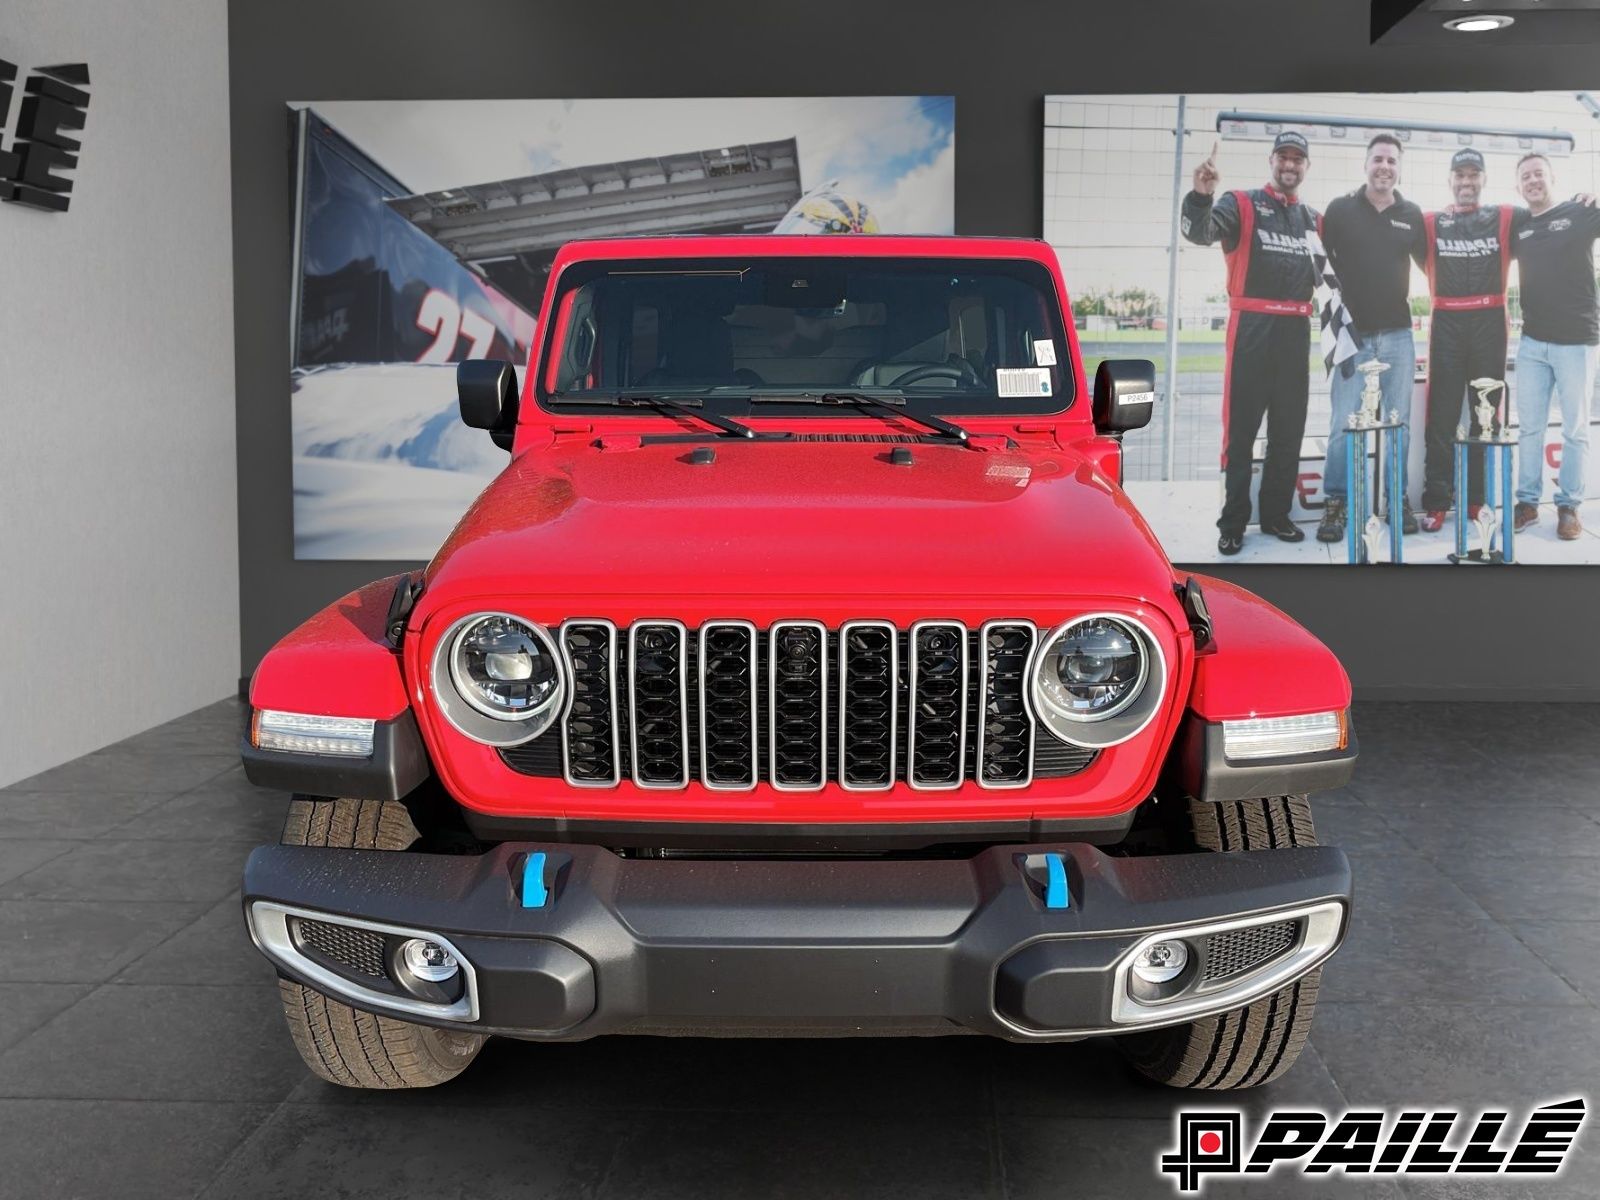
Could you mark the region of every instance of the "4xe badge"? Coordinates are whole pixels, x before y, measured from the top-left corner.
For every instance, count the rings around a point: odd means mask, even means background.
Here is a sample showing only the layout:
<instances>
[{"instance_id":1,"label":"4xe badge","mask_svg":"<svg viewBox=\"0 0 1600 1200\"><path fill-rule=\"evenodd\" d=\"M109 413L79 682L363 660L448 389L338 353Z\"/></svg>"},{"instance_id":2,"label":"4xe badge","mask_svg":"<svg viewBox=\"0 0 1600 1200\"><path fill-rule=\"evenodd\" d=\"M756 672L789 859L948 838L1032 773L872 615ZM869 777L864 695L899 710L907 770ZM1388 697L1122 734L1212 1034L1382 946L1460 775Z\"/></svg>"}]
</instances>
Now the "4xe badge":
<instances>
[{"instance_id":1,"label":"4xe badge","mask_svg":"<svg viewBox=\"0 0 1600 1200\"><path fill-rule=\"evenodd\" d=\"M1336 1121L1319 1111L1285 1111L1268 1114L1246 1156L1244 1119L1240 1113L1222 1111L1178 1113L1175 1149L1160 1156L1160 1171L1173 1176L1178 1192L1203 1192L1206 1176L1269 1176L1280 1168L1312 1176L1338 1171L1355 1174L1559 1175L1587 1116L1587 1100L1578 1098L1539 1107L1529 1113L1513 1137L1507 1130L1510 1112L1488 1110L1469 1123L1455 1110L1347 1111Z\"/></svg>"}]
</instances>

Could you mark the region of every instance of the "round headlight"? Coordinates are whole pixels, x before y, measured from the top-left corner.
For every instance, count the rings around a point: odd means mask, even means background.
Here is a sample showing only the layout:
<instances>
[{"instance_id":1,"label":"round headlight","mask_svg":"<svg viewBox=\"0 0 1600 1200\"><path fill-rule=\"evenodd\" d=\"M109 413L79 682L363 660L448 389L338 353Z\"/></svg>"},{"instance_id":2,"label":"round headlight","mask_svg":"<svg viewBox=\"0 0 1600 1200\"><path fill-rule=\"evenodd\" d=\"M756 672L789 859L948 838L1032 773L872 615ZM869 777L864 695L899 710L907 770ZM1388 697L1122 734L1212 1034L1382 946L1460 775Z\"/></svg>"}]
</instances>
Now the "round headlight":
<instances>
[{"instance_id":1,"label":"round headlight","mask_svg":"<svg viewBox=\"0 0 1600 1200\"><path fill-rule=\"evenodd\" d=\"M450 676L458 693L470 706L489 717L507 721L524 721L544 711L560 694L560 674L556 659L546 640L521 620L502 614L485 615L464 625L455 636L449 655Z\"/></svg>"},{"instance_id":2,"label":"round headlight","mask_svg":"<svg viewBox=\"0 0 1600 1200\"><path fill-rule=\"evenodd\" d=\"M1055 714L1072 721L1098 721L1124 710L1138 695L1148 673L1148 660L1141 638L1127 625L1111 617L1093 616L1067 626L1049 642L1038 667L1037 695Z\"/></svg>"}]
</instances>

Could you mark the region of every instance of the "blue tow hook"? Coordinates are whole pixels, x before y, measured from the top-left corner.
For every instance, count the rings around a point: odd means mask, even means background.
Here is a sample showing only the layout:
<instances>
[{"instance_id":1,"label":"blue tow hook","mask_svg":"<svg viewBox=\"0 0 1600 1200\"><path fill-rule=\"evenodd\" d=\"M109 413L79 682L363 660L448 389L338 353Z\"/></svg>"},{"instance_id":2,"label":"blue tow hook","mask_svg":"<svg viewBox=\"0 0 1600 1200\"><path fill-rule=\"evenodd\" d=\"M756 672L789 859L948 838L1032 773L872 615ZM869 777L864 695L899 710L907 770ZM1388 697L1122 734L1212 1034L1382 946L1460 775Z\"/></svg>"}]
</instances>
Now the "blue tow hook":
<instances>
[{"instance_id":1,"label":"blue tow hook","mask_svg":"<svg viewBox=\"0 0 1600 1200\"><path fill-rule=\"evenodd\" d=\"M522 878L521 903L524 908L543 908L549 900L549 892L544 880L546 857L545 852L532 852L527 855Z\"/></svg>"},{"instance_id":2,"label":"blue tow hook","mask_svg":"<svg viewBox=\"0 0 1600 1200\"><path fill-rule=\"evenodd\" d=\"M1070 895L1068 887L1066 868L1063 855L1057 852L1051 852L1044 855L1047 874L1047 881L1045 899L1046 908L1053 910L1067 910L1070 906Z\"/></svg>"}]
</instances>

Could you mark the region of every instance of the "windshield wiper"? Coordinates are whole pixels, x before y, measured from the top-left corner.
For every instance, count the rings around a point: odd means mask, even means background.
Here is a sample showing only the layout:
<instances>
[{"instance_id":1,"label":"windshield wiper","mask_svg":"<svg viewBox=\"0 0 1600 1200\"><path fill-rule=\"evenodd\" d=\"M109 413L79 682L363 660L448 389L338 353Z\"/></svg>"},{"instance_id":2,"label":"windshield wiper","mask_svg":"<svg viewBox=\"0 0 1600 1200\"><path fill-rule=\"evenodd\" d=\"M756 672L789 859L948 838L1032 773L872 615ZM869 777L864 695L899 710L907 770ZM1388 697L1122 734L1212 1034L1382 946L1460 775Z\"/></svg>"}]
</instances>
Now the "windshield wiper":
<instances>
[{"instance_id":1,"label":"windshield wiper","mask_svg":"<svg viewBox=\"0 0 1600 1200\"><path fill-rule=\"evenodd\" d=\"M548 402L558 406L594 405L612 407L630 407L649 408L662 412L698 420L731 435L753 440L758 434L750 427L722 416L698 410L704 405L700 399L673 400L653 395L624 395L572 396L557 393L548 396Z\"/></svg>"},{"instance_id":2,"label":"windshield wiper","mask_svg":"<svg viewBox=\"0 0 1600 1200\"><path fill-rule=\"evenodd\" d=\"M834 391L823 393L802 393L790 396L778 395L760 395L750 397L752 403L793 403L822 406L841 406L850 405L888 415L900 417L920 424L940 434L966 444L969 438L969 431L958 425L935 415L920 414L906 409L907 401L903 394L876 395L857 391Z\"/></svg>"}]
</instances>

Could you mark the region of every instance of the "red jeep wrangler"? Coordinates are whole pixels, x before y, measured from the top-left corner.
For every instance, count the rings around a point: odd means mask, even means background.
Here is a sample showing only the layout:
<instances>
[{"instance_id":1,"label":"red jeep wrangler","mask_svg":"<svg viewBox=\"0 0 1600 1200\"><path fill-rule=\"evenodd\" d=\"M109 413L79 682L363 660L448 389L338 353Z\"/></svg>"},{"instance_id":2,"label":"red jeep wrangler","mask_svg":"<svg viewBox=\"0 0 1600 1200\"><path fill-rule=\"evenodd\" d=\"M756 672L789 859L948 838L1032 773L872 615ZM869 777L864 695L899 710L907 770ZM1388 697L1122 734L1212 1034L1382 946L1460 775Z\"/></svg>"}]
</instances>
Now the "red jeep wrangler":
<instances>
[{"instance_id":1,"label":"red jeep wrangler","mask_svg":"<svg viewBox=\"0 0 1600 1200\"><path fill-rule=\"evenodd\" d=\"M1120 487L1122 434L1148 422L1155 393L1149 361L1104 362L1088 389L1058 265L1046 244L1003 239L732 236L571 243L554 262L526 381L502 361L460 364L460 414L512 455L423 572L378 581L339 600L278 643L255 672L244 757L251 780L295 793L281 843L252 852L242 897L251 937L277 968L291 1037L313 1072L344 1086L436 1085L462 1071L490 1035L564 1041L608 1033L771 1036L981 1034L1035 1043L1117 1034L1137 1069L1162 1083L1201 1088L1251 1087L1286 1071L1306 1041L1322 963L1343 939L1352 888L1345 854L1317 844L1306 793L1346 782L1355 760L1346 674L1326 649L1286 615L1232 585L1176 572Z\"/></svg>"}]
</instances>

